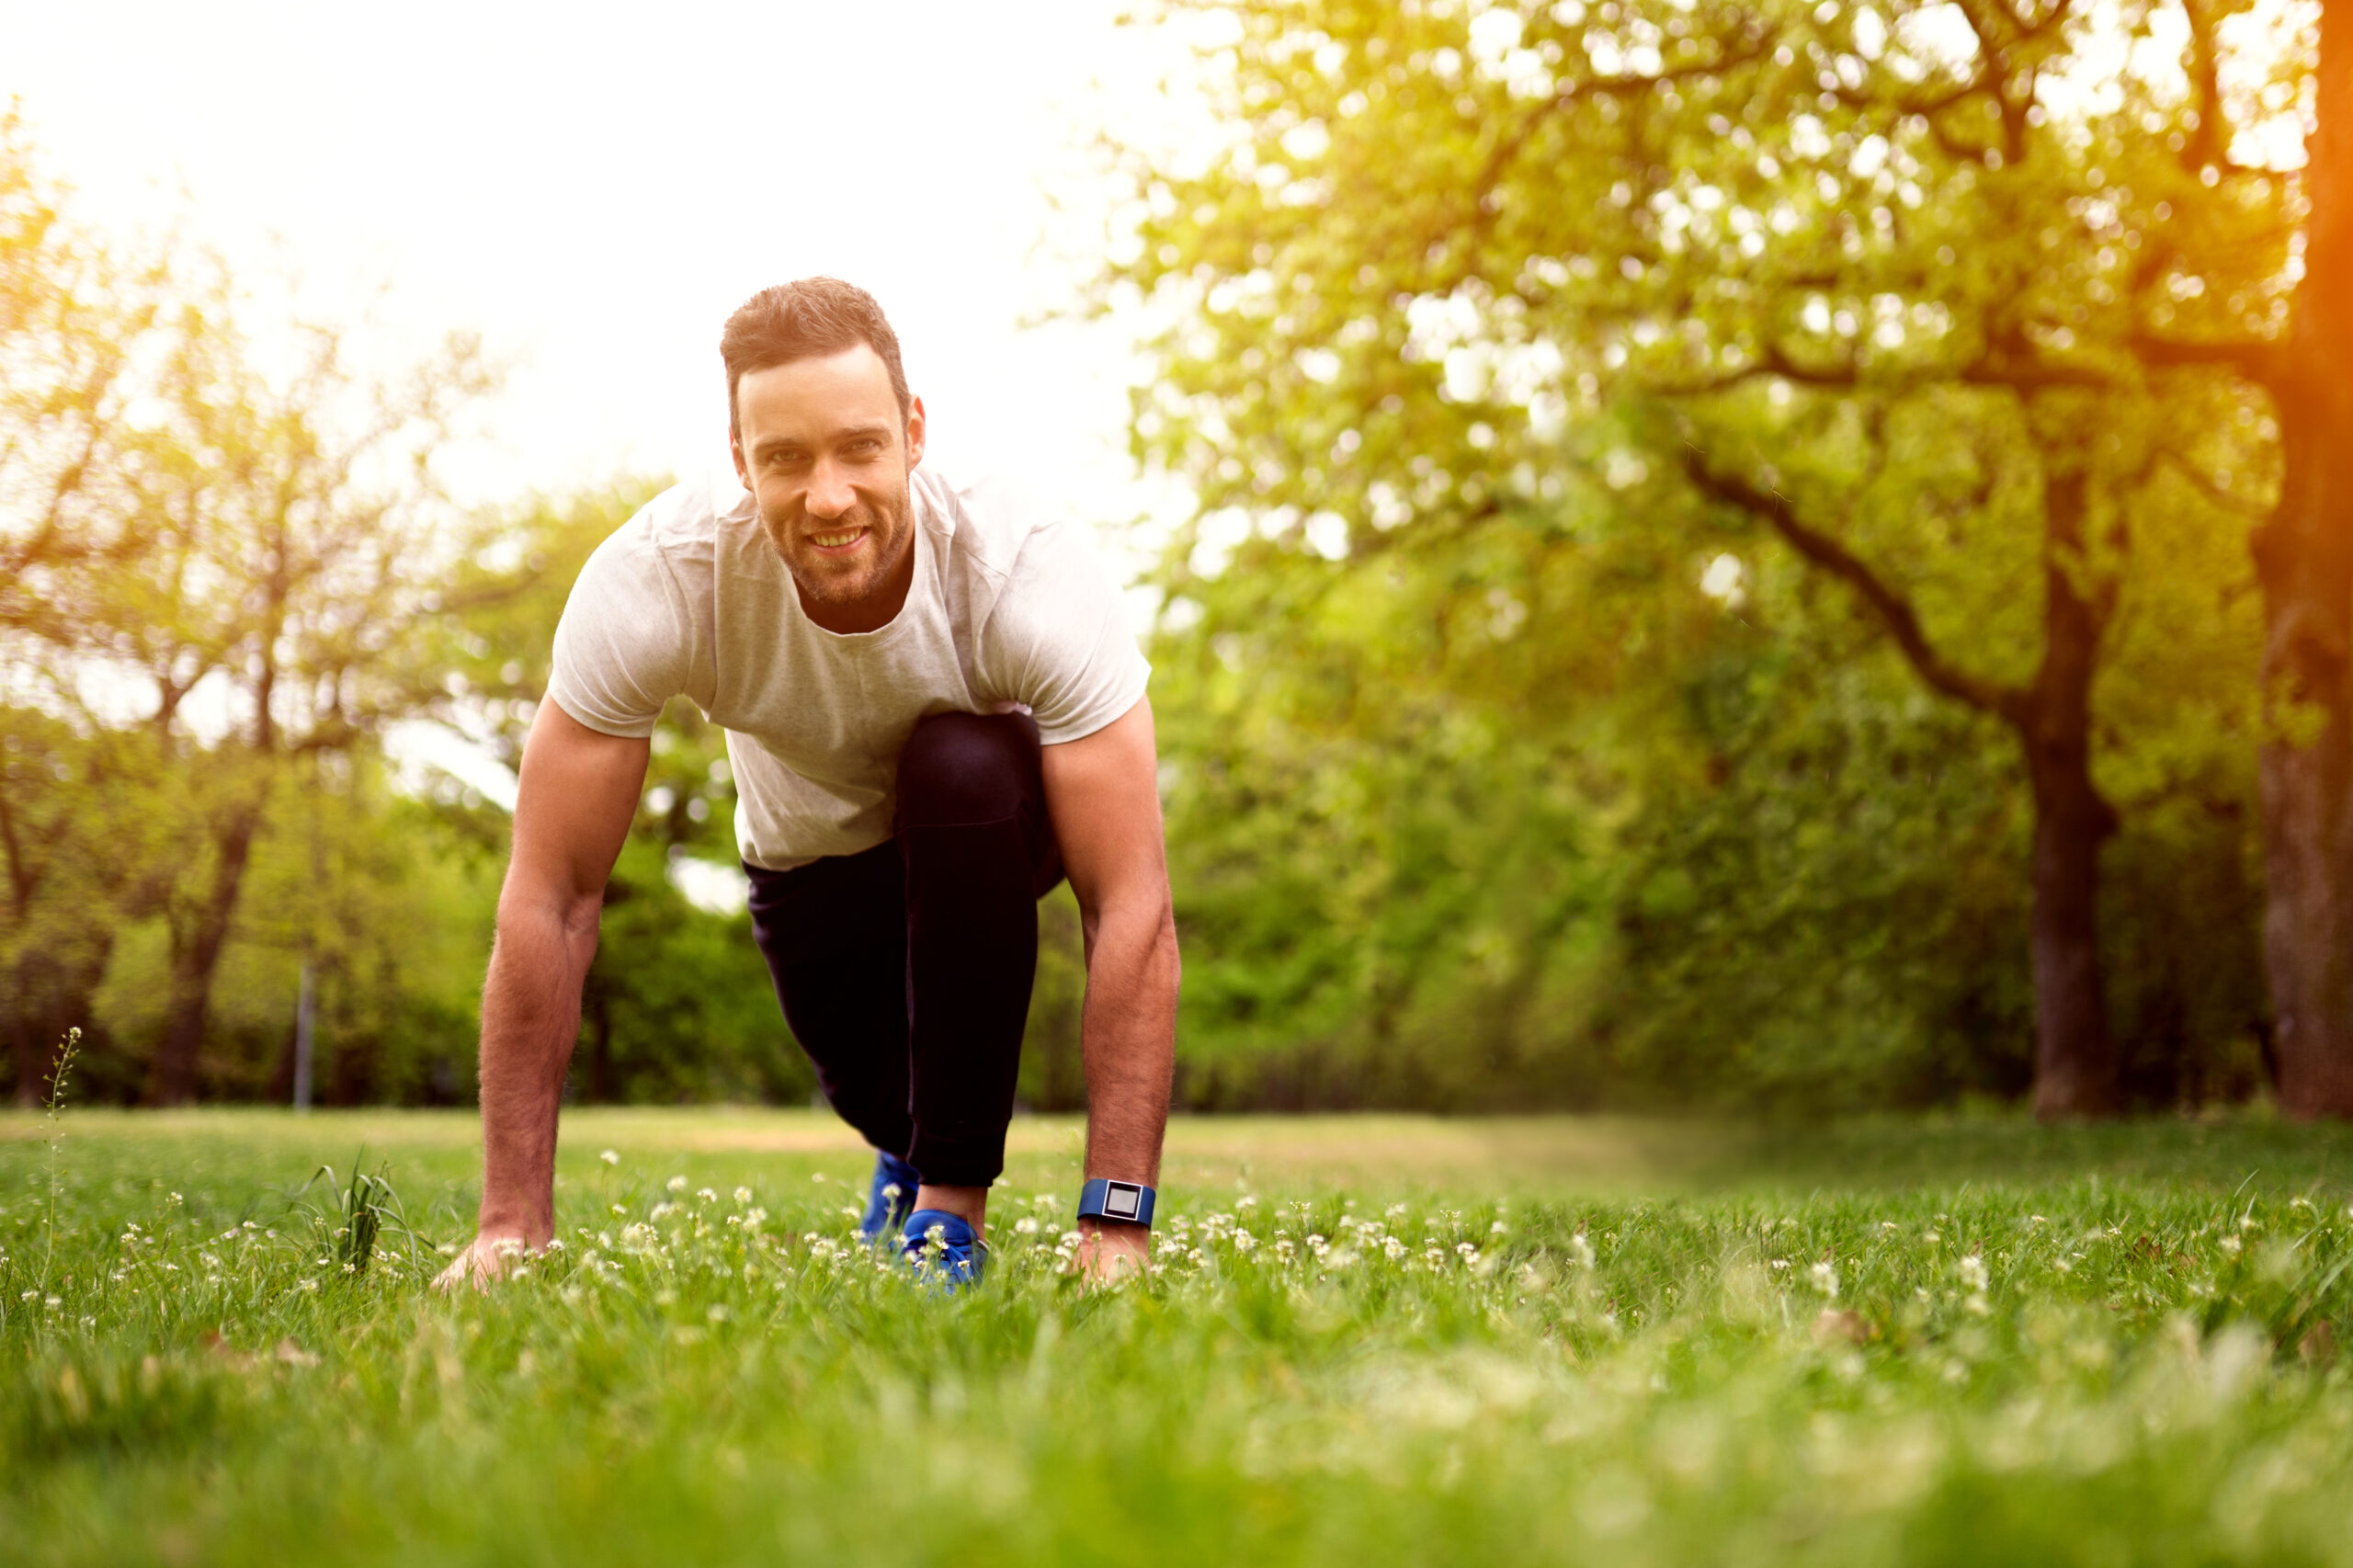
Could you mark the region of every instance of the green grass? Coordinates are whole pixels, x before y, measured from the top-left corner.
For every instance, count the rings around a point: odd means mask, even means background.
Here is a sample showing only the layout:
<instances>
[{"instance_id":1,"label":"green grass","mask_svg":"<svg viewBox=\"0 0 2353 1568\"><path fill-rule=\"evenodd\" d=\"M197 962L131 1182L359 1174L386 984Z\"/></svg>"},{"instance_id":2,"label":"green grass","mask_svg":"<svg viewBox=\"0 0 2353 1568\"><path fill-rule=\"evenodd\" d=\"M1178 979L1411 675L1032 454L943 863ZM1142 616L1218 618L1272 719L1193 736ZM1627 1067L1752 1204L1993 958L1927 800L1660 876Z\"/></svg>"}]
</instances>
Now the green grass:
<instances>
[{"instance_id":1,"label":"green grass","mask_svg":"<svg viewBox=\"0 0 2353 1568\"><path fill-rule=\"evenodd\" d=\"M1090 1295L1059 1274L1054 1248L1076 1196L1076 1125L1025 1119L992 1217L996 1262L980 1291L938 1300L845 1245L866 1161L831 1119L805 1113L574 1112L560 1161L561 1250L489 1298L440 1299L424 1287L472 1209L474 1124L462 1115L67 1114L54 1151L40 1118L0 1116L0 1549L9 1563L589 1562L2353 1562L2353 1384L2336 1347L2353 1343L2353 1131L2240 1120L2050 1131L2004 1118L1865 1121L1802 1131L1592 1120L1182 1119L1172 1128L1160 1274L1141 1286ZM361 1151L395 1187L418 1245L390 1221L360 1270L336 1204ZM324 1162L339 1179L289 1197Z\"/></svg>"}]
</instances>

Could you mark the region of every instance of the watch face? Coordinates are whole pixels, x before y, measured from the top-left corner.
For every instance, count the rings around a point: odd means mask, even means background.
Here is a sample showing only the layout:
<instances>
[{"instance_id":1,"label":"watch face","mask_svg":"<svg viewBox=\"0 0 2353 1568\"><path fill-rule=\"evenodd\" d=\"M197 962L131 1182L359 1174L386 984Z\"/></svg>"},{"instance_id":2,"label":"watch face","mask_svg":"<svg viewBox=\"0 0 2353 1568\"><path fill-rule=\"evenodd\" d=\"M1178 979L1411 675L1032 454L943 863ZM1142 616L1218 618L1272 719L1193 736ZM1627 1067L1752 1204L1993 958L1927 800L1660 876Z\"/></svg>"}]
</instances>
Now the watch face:
<instances>
[{"instance_id":1,"label":"watch face","mask_svg":"<svg viewBox=\"0 0 2353 1568\"><path fill-rule=\"evenodd\" d=\"M1140 1209L1142 1189L1136 1185L1114 1181L1107 1183L1102 1212L1108 1218L1135 1220Z\"/></svg>"}]
</instances>

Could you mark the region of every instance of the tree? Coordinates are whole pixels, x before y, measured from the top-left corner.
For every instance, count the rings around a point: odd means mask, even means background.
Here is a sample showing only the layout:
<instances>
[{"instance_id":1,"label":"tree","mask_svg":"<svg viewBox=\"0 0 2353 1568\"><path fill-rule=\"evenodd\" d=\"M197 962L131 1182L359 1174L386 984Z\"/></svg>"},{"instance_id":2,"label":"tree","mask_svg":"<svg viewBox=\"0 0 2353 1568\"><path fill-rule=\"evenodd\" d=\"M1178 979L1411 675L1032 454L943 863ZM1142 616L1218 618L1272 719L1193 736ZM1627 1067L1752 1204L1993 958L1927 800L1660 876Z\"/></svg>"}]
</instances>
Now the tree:
<instances>
[{"instance_id":1,"label":"tree","mask_svg":"<svg viewBox=\"0 0 2353 1568\"><path fill-rule=\"evenodd\" d=\"M60 639L73 630L59 623L53 588L60 572L127 560L142 547L137 516L114 487L135 428L128 409L143 389L138 376L143 355L154 345L163 279L160 266L126 261L63 216L60 196L40 176L21 121L13 108L0 113L0 631L22 629Z\"/></svg>"},{"instance_id":2,"label":"tree","mask_svg":"<svg viewBox=\"0 0 2353 1568\"><path fill-rule=\"evenodd\" d=\"M2279 410L2283 472L2277 508L2253 540L2265 608L2264 693L2273 724L2261 751L2268 905L2264 940L2276 1023L2281 1104L2292 1114L2353 1117L2353 390L2345 370L2353 355L2353 17L2339 0L2318 6L2313 116L2301 186L2306 210L2300 280L2286 333L2249 332L2242 323L2213 324L2223 331L2178 343L2172 351L2184 360L2215 359L2268 388ZM2224 146L2218 115L2213 144Z\"/></svg>"},{"instance_id":3,"label":"tree","mask_svg":"<svg viewBox=\"0 0 2353 1568\"><path fill-rule=\"evenodd\" d=\"M1759 527L1858 598L1925 686L2009 731L2034 802L2032 953L2040 1110L2094 1115L2119 1105L2120 1075L2099 956L2098 869L2120 814L2099 775L2143 776L2135 754L2178 752L2185 729L2243 726L2246 627L2205 583L2170 575L2260 492L2269 446L2244 393L2166 374L2186 352L2157 329L2201 294L2248 320L2284 305L2289 181L2275 170L2217 164L2201 86L2218 73L2213 17L2189 13L2174 79L2158 57L2179 8L1961 6L1385 5L1257 0L1196 6L1230 19L1211 89L1234 142L1204 173L1140 165L1137 245L1110 273L1176 316L1136 416L1139 443L1195 480L1205 514L1238 507L1276 528L1321 527L1352 558L1558 503L1576 428L1615 409L1629 438L1595 454L1603 483L1665 525L1698 498ZM2160 713L2119 677L2120 619L2142 602L2190 611L2147 656L2177 686ZM2140 50L2122 71L2097 65L2118 42Z\"/></svg>"},{"instance_id":4,"label":"tree","mask_svg":"<svg viewBox=\"0 0 2353 1568\"><path fill-rule=\"evenodd\" d=\"M50 246L51 277L23 290L38 307L8 342L9 504L0 536L19 567L6 622L17 687L35 709L62 718L100 771L53 777L46 801L19 796L11 807L61 825L120 807L123 785L139 772L178 831L169 860L118 878L140 896L108 912L125 918L159 908L172 931L169 1020L150 1074L149 1097L175 1104L194 1095L213 983L256 838L288 759L367 744L383 723L438 697L438 676L414 658L414 610L436 551L433 455L457 409L488 385L476 350L460 339L399 385L364 383L345 368L337 332L296 323L288 373L266 375L223 278L200 288L151 274L140 308L77 307L65 290L105 267L56 241L54 222L38 213L14 225ZM108 937L99 930L37 960L78 975L84 950L103 969ZM18 843L19 888L30 861Z\"/></svg>"}]
</instances>

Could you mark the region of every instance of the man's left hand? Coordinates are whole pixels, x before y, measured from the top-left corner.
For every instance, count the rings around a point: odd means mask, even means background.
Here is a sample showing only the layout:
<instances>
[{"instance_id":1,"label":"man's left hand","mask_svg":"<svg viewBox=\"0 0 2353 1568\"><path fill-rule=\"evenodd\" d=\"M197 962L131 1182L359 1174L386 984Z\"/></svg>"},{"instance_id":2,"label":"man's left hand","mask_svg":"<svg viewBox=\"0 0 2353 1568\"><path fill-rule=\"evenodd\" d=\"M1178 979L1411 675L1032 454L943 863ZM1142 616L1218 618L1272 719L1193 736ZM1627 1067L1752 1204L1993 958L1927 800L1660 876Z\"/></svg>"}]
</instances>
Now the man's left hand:
<instances>
[{"instance_id":1,"label":"man's left hand","mask_svg":"<svg viewBox=\"0 0 2353 1568\"><path fill-rule=\"evenodd\" d=\"M1109 1285L1130 1276L1142 1276L1149 1261L1151 1233L1146 1227L1128 1224L1106 1224L1084 1220L1079 1227L1083 1234L1073 1262L1073 1269L1091 1285Z\"/></svg>"}]
</instances>

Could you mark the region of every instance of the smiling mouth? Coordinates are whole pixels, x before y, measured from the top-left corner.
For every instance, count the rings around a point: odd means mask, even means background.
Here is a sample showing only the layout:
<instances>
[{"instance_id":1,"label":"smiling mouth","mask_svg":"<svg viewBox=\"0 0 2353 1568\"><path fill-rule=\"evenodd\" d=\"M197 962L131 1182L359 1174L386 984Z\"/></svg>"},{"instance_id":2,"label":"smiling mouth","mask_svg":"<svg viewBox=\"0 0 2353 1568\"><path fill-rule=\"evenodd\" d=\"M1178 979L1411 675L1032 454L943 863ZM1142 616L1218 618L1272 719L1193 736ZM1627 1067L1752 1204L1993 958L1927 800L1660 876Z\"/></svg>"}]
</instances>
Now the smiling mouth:
<instances>
[{"instance_id":1,"label":"smiling mouth","mask_svg":"<svg viewBox=\"0 0 2353 1568\"><path fill-rule=\"evenodd\" d=\"M863 538L868 530L863 527L853 527L823 532L813 532L805 536L811 544L821 551L838 551L847 550Z\"/></svg>"}]
</instances>

